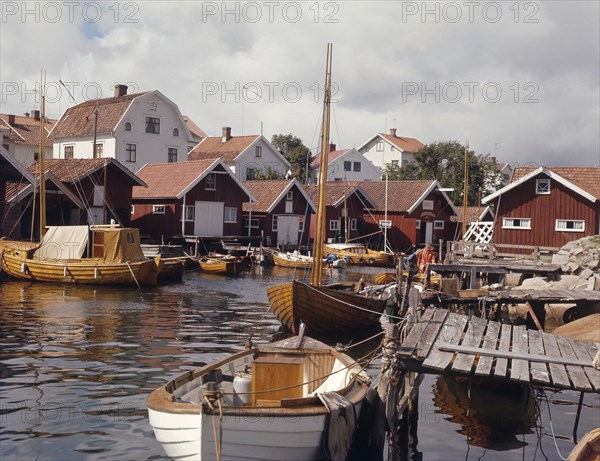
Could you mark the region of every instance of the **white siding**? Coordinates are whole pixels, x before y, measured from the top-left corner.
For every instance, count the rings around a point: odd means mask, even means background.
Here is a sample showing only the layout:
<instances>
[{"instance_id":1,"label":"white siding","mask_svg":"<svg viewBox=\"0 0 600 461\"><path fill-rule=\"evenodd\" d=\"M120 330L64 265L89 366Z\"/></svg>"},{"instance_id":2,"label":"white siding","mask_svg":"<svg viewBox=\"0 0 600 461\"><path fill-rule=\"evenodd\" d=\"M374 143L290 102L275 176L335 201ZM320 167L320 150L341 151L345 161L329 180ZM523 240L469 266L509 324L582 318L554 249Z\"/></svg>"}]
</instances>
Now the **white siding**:
<instances>
[{"instance_id":1,"label":"white siding","mask_svg":"<svg viewBox=\"0 0 600 461\"><path fill-rule=\"evenodd\" d=\"M257 140L252 143L236 160L233 165L228 163L228 166L235 175L238 180L244 181L247 179L246 175L249 168L260 170L265 173L268 167L277 172L280 177L284 177L289 167L283 156L270 145L262 135ZM260 146L262 149L260 158L256 156L256 146Z\"/></svg>"},{"instance_id":2,"label":"white siding","mask_svg":"<svg viewBox=\"0 0 600 461\"><path fill-rule=\"evenodd\" d=\"M400 166L407 162L414 162L414 154L412 153L402 151L398 148L394 147L381 136L377 136L364 146L360 148L360 152L377 167L381 169L383 168L384 164L392 163L392 160L397 160ZM383 142L383 151L377 151L377 143Z\"/></svg>"}]
</instances>

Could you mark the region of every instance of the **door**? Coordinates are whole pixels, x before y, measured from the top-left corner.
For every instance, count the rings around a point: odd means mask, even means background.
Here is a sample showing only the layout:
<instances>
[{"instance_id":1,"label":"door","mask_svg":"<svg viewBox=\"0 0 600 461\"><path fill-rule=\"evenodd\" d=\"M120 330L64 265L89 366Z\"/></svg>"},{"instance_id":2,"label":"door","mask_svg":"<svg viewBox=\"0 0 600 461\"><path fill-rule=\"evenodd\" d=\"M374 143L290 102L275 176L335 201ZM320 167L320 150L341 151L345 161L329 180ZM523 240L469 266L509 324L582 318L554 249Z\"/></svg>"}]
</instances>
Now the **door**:
<instances>
[{"instance_id":1,"label":"door","mask_svg":"<svg viewBox=\"0 0 600 461\"><path fill-rule=\"evenodd\" d=\"M425 244L432 244L433 230L433 222L425 222Z\"/></svg>"},{"instance_id":2,"label":"door","mask_svg":"<svg viewBox=\"0 0 600 461\"><path fill-rule=\"evenodd\" d=\"M292 216L284 215L279 215L277 225L277 235L278 233L277 241L278 245L298 245L299 221L299 216L291 215Z\"/></svg>"},{"instance_id":3,"label":"door","mask_svg":"<svg viewBox=\"0 0 600 461\"><path fill-rule=\"evenodd\" d=\"M94 225L103 224L103 207L89 207L87 211L88 213L88 224L90 225Z\"/></svg>"},{"instance_id":4,"label":"door","mask_svg":"<svg viewBox=\"0 0 600 461\"><path fill-rule=\"evenodd\" d=\"M223 236L224 202L211 202L195 201L195 208L194 234L200 236Z\"/></svg>"}]
</instances>

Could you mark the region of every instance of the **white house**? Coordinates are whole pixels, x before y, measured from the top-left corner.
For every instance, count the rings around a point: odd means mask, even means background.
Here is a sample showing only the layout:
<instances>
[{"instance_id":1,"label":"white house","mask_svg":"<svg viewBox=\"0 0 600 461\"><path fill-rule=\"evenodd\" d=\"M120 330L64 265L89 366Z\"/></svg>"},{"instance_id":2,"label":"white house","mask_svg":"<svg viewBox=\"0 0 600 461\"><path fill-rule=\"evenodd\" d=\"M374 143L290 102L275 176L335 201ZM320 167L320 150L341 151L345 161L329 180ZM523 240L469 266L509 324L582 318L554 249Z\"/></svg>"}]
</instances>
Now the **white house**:
<instances>
[{"instance_id":1,"label":"white house","mask_svg":"<svg viewBox=\"0 0 600 461\"><path fill-rule=\"evenodd\" d=\"M291 165L279 151L262 135L232 136L230 127L222 127L222 137L205 137L188 155L188 160L214 159L219 158L224 162L235 175L237 179L242 181L255 179L259 173L265 174L271 171L276 172L279 177L284 177Z\"/></svg>"},{"instance_id":2,"label":"white house","mask_svg":"<svg viewBox=\"0 0 600 461\"><path fill-rule=\"evenodd\" d=\"M367 159L355 148L340 150L336 150L335 144L330 144L330 151L328 155L328 160L327 181L346 181L381 180L381 171ZM314 184L318 183L318 175L320 163L320 153L312 159L310 167L310 181Z\"/></svg>"},{"instance_id":3,"label":"white house","mask_svg":"<svg viewBox=\"0 0 600 461\"><path fill-rule=\"evenodd\" d=\"M360 146L358 150L364 157L370 161L377 167L383 170L387 164L402 166L414 161L414 154L419 150L424 147L424 144L414 138L397 136L396 132L396 128L391 128L389 134L379 133Z\"/></svg>"},{"instance_id":4,"label":"white house","mask_svg":"<svg viewBox=\"0 0 600 461\"><path fill-rule=\"evenodd\" d=\"M127 95L127 85L115 85L115 93L113 97L87 101L67 109L53 128L50 134L53 140L53 158L79 158L110 157L116 159L134 172L147 163L168 163L186 160L186 155L198 142L198 135L189 131L190 121L181 114L177 105L157 90ZM94 153L93 145L94 135L96 139L96 149Z\"/></svg>"},{"instance_id":5,"label":"white house","mask_svg":"<svg viewBox=\"0 0 600 461\"><path fill-rule=\"evenodd\" d=\"M2 145L6 151L23 165L28 166L39 160L41 118L39 110L34 110L30 113L28 112L23 116L18 116L10 114L0 114L0 128L3 132ZM45 146L46 158L52 157L52 143L48 137L49 133L56 121L46 118L44 123L45 139Z\"/></svg>"}]
</instances>

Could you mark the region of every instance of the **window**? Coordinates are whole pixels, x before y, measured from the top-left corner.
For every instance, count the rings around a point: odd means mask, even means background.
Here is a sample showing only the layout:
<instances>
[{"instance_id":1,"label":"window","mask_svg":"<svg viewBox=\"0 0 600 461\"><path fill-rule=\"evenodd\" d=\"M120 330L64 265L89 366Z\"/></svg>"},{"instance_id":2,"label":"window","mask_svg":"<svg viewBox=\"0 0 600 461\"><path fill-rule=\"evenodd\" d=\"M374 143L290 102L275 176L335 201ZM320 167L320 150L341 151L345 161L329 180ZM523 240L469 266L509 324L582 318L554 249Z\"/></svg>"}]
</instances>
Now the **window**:
<instances>
[{"instance_id":1,"label":"window","mask_svg":"<svg viewBox=\"0 0 600 461\"><path fill-rule=\"evenodd\" d=\"M361 172L361 162L354 162L353 165L353 171L356 172Z\"/></svg>"},{"instance_id":2,"label":"window","mask_svg":"<svg viewBox=\"0 0 600 461\"><path fill-rule=\"evenodd\" d=\"M34 162L39 161L39 152L34 152Z\"/></svg>"},{"instance_id":3,"label":"window","mask_svg":"<svg viewBox=\"0 0 600 461\"><path fill-rule=\"evenodd\" d=\"M286 200L293 200L293 191L291 190L289 191L288 191L286 196Z\"/></svg>"},{"instance_id":4,"label":"window","mask_svg":"<svg viewBox=\"0 0 600 461\"><path fill-rule=\"evenodd\" d=\"M254 229L258 229L259 227L259 220L257 219L250 219L246 218L245 221L245 227L247 228L249 227Z\"/></svg>"},{"instance_id":5,"label":"window","mask_svg":"<svg viewBox=\"0 0 600 461\"><path fill-rule=\"evenodd\" d=\"M397 160L391 160L391 165L395 167L399 167L399 160L395 159Z\"/></svg>"},{"instance_id":6,"label":"window","mask_svg":"<svg viewBox=\"0 0 600 461\"><path fill-rule=\"evenodd\" d=\"M223 211L223 222L228 223L236 223L237 221L237 208L233 207L229 207L227 205Z\"/></svg>"},{"instance_id":7,"label":"window","mask_svg":"<svg viewBox=\"0 0 600 461\"><path fill-rule=\"evenodd\" d=\"M417 219L416 222L416 228L417 230L421 229L421 220Z\"/></svg>"},{"instance_id":8,"label":"window","mask_svg":"<svg viewBox=\"0 0 600 461\"><path fill-rule=\"evenodd\" d=\"M585 232L585 220L575 220L557 219L555 222L555 231L578 232Z\"/></svg>"},{"instance_id":9,"label":"window","mask_svg":"<svg viewBox=\"0 0 600 461\"><path fill-rule=\"evenodd\" d=\"M130 122L126 122L124 126L125 131L131 131L132 129L132 124Z\"/></svg>"},{"instance_id":10,"label":"window","mask_svg":"<svg viewBox=\"0 0 600 461\"><path fill-rule=\"evenodd\" d=\"M74 146L72 145L68 146L65 146L64 149L64 158L66 159L70 159L74 158Z\"/></svg>"},{"instance_id":11,"label":"window","mask_svg":"<svg viewBox=\"0 0 600 461\"><path fill-rule=\"evenodd\" d=\"M278 229L278 215L273 215L272 220L272 231L277 231Z\"/></svg>"},{"instance_id":12,"label":"window","mask_svg":"<svg viewBox=\"0 0 600 461\"><path fill-rule=\"evenodd\" d=\"M133 215L135 214L135 206L133 205L131 205L130 214Z\"/></svg>"},{"instance_id":13,"label":"window","mask_svg":"<svg viewBox=\"0 0 600 461\"><path fill-rule=\"evenodd\" d=\"M422 205L422 209L425 210L433 210L434 208L434 204L433 200L423 200Z\"/></svg>"},{"instance_id":14,"label":"window","mask_svg":"<svg viewBox=\"0 0 600 461\"><path fill-rule=\"evenodd\" d=\"M434 220L434 229L444 229L444 221L438 220Z\"/></svg>"},{"instance_id":15,"label":"window","mask_svg":"<svg viewBox=\"0 0 600 461\"><path fill-rule=\"evenodd\" d=\"M524 229L531 230L531 218L503 218L503 228L512 229Z\"/></svg>"},{"instance_id":16,"label":"window","mask_svg":"<svg viewBox=\"0 0 600 461\"><path fill-rule=\"evenodd\" d=\"M158 110L157 109L157 103L153 101L152 100L149 104L149 110L154 111Z\"/></svg>"},{"instance_id":17,"label":"window","mask_svg":"<svg viewBox=\"0 0 600 461\"><path fill-rule=\"evenodd\" d=\"M136 162L136 148L137 150L136 144L126 144L126 161L129 162Z\"/></svg>"},{"instance_id":18,"label":"window","mask_svg":"<svg viewBox=\"0 0 600 461\"><path fill-rule=\"evenodd\" d=\"M102 158L103 156L103 144L99 143L97 143L96 146L94 158Z\"/></svg>"},{"instance_id":19,"label":"window","mask_svg":"<svg viewBox=\"0 0 600 461\"><path fill-rule=\"evenodd\" d=\"M177 148L168 148L168 163L176 163L177 161Z\"/></svg>"},{"instance_id":20,"label":"window","mask_svg":"<svg viewBox=\"0 0 600 461\"><path fill-rule=\"evenodd\" d=\"M187 222L193 222L195 219L195 206L191 205L185 205L184 212L184 220Z\"/></svg>"},{"instance_id":21,"label":"window","mask_svg":"<svg viewBox=\"0 0 600 461\"><path fill-rule=\"evenodd\" d=\"M252 168L247 168L246 171L246 180L254 180L256 175L256 169Z\"/></svg>"},{"instance_id":22,"label":"window","mask_svg":"<svg viewBox=\"0 0 600 461\"><path fill-rule=\"evenodd\" d=\"M257 157L261 157L262 155L262 146L256 146L255 149L255 156Z\"/></svg>"},{"instance_id":23,"label":"window","mask_svg":"<svg viewBox=\"0 0 600 461\"><path fill-rule=\"evenodd\" d=\"M172 133L172 134L174 137L178 137L179 135L179 129L177 128L173 128Z\"/></svg>"},{"instance_id":24,"label":"window","mask_svg":"<svg viewBox=\"0 0 600 461\"><path fill-rule=\"evenodd\" d=\"M330 220L329 223L329 230L332 231L339 231L340 229L340 220Z\"/></svg>"},{"instance_id":25,"label":"window","mask_svg":"<svg viewBox=\"0 0 600 461\"><path fill-rule=\"evenodd\" d=\"M158 215L165 215L166 207L163 205L153 205L153 209L152 213Z\"/></svg>"},{"instance_id":26,"label":"window","mask_svg":"<svg viewBox=\"0 0 600 461\"><path fill-rule=\"evenodd\" d=\"M352 231L356 231L357 229L357 218L351 218L350 221L350 230Z\"/></svg>"},{"instance_id":27,"label":"window","mask_svg":"<svg viewBox=\"0 0 600 461\"><path fill-rule=\"evenodd\" d=\"M205 183L205 190L216 190L216 174L214 173L210 173L206 176Z\"/></svg>"},{"instance_id":28,"label":"window","mask_svg":"<svg viewBox=\"0 0 600 461\"><path fill-rule=\"evenodd\" d=\"M550 179L540 179L536 180L536 194L546 195L550 194Z\"/></svg>"},{"instance_id":29,"label":"window","mask_svg":"<svg viewBox=\"0 0 600 461\"><path fill-rule=\"evenodd\" d=\"M379 152L383 152L384 150L384 143L381 141L376 144L376 151Z\"/></svg>"},{"instance_id":30,"label":"window","mask_svg":"<svg viewBox=\"0 0 600 461\"><path fill-rule=\"evenodd\" d=\"M299 219L299 224L298 231L300 232L304 232L304 216L300 216Z\"/></svg>"},{"instance_id":31,"label":"window","mask_svg":"<svg viewBox=\"0 0 600 461\"><path fill-rule=\"evenodd\" d=\"M351 171L351 168L352 162L348 161L344 161L344 171Z\"/></svg>"},{"instance_id":32,"label":"window","mask_svg":"<svg viewBox=\"0 0 600 461\"><path fill-rule=\"evenodd\" d=\"M145 128L146 133L150 133L159 134L160 132L160 119L155 117L146 117L146 130Z\"/></svg>"},{"instance_id":33,"label":"window","mask_svg":"<svg viewBox=\"0 0 600 461\"><path fill-rule=\"evenodd\" d=\"M391 146L391 150L392 152L396 151L396 148L393 146Z\"/></svg>"}]
</instances>

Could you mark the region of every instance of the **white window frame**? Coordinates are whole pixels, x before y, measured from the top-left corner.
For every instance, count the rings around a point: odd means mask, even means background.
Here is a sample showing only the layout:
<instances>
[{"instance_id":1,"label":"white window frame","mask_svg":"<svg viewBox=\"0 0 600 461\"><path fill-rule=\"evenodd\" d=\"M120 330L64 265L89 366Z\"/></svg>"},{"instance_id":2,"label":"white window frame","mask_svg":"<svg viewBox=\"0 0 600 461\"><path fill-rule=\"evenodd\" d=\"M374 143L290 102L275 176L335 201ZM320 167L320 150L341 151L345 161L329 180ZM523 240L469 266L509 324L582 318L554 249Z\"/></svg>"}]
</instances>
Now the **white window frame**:
<instances>
[{"instance_id":1,"label":"white window frame","mask_svg":"<svg viewBox=\"0 0 600 461\"><path fill-rule=\"evenodd\" d=\"M164 205L152 205L152 214L155 215L165 215L166 213L166 206Z\"/></svg>"},{"instance_id":2,"label":"white window frame","mask_svg":"<svg viewBox=\"0 0 600 461\"><path fill-rule=\"evenodd\" d=\"M293 198L293 190L289 190L286 195L286 200L293 200L294 196Z\"/></svg>"},{"instance_id":3,"label":"white window frame","mask_svg":"<svg viewBox=\"0 0 600 461\"><path fill-rule=\"evenodd\" d=\"M160 118L158 117L154 117L146 116L145 121L145 133L154 134L160 134ZM152 127L152 131L148 131L149 127Z\"/></svg>"},{"instance_id":4,"label":"white window frame","mask_svg":"<svg viewBox=\"0 0 600 461\"><path fill-rule=\"evenodd\" d=\"M130 212L131 215L134 215L135 213L135 205L131 205Z\"/></svg>"},{"instance_id":5,"label":"white window frame","mask_svg":"<svg viewBox=\"0 0 600 461\"><path fill-rule=\"evenodd\" d=\"M124 123L124 131L128 131L128 132L132 131L132 123L128 121Z\"/></svg>"},{"instance_id":6,"label":"white window frame","mask_svg":"<svg viewBox=\"0 0 600 461\"><path fill-rule=\"evenodd\" d=\"M255 157L261 158L262 156L262 146L255 146Z\"/></svg>"},{"instance_id":7,"label":"white window frame","mask_svg":"<svg viewBox=\"0 0 600 461\"><path fill-rule=\"evenodd\" d=\"M167 150L167 157L168 163L177 163L178 159L178 149L175 147L168 147Z\"/></svg>"},{"instance_id":8,"label":"white window frame","mask_svg":"<svg viewBox=\"0 0 600 461\"><path fill-rule=\"evenodd\" d=\"M258 229L259 227L259 220L254 218L250 219L249 218L245 218L245 228L247 228L249 227L253 229Z\"/></svg>"},{"instance_id":9,"label":"white window frame","mask_svg":"<svg viewBox=\"0 0 600 461\"><path fill-rule=\"evenodd\" d=\"M272 230L273 232L277 232L278 228L278 215L273 215L272 218Z\"/></svg>"},{"instance_id":10,"label":"white window frame","mask_svg":"<svg viewBox=\"0 0 600 461\"><path fill-rule=\"evenodd\" d=\"M422 209L425 210L433 210L434 208L434 201L432 200L423 200L422 205Z\"/></svg>"},{"instance_id":11,"label":"white window frame","mask_svg":"<svg viewBox=\"0 0 600 461\"><path fill-rule=\"evenodd\" d=\"M329 222L329 230L332 231L340 231L341 229L341 224L339 219L331 219Z\"/></svg>"},{"instance_id":12,"label":"white window frame","mask_svg":"<svg viewBox=\"0 0 600 461\"><path fill-rule=\"evenodd\" d=\"M223 222L226 223L237 223L237 212L238 208L236 207L224 207L224 218Z\"/></svg>"},{"instance_id":13,"label":"white window frame","mask_svg":"<svg viewBox=\"0 0 600 461\"><path fill-rule=\"evenodd\" d=\"M376 143L376 152L383 152L384 150L384 142L382 141L380 141Z\"/></svg>"},{"instance_id":14,"label":"white window frame","mask_svg":"<svg viewBox=\"0 0 600 461\"><path fill-rule=\"evenodd\" d=\"M536 194L539 195L549 195L551 192L551 182L550 178L544 178L542 179L537 179L536 182Z\"/></svg>"},{"instance_id":15,"label":"white window frame","mask_svg":"<svg viewBox=\"0 0 600 461\"><path fill-rule=\"evenodd\" d=\"M208 173L205 179L205 190L216 190L216 174L214 173Z\"/></svg>"},{"instance_id":16,"label":"white window frame","mask_svg":"<svg viewBox=\"0 0 600 461\"><path fill-rule=\"evenodd\" d=\"M357 229L357 218L351 218L350 221L350 231L356 231Z\"/></svg>"},{"instance_id":17,"label":"white window frame","mask_svg":"<svg viewBox=\"0 0 600 461\"><path fill-rule=\"evenodd\" d=\"M172 134L174 137L178 137L180 133L178 128L173 128L172 133Z\"/></svg>"},{"instance_id":18,"label":"white window frame","mask_svg":"<svg viewBox=\"0 0 600 461\"><path fill-rule=\"evenodd\" d=\"M361 162L359 161L355 162L353 162L353 171L356 172L361 172L362 168ZM358 170L357 168L358 166Z\"/></svg>"},{"instance_id":19,"label":"white window frame","mask_svg":"<svg viewBox=\"0 0 600 461\"><path fill-rule=\"evenodd\" d=\"M350 161L344 161L344 171L351 171L352 169L352 162Z\"/></svg>"},{"instance_id":20,"label":"white window frame","mask_svg":"<svg viewBox=\"0 0 600 461\"><path fill-rule=\"evenodd\" d=\"M75 152L75 145L73 144L69 145L64 145L64 151L63 149L64 155L62 156L66 159L70 159L74 158ZM69 149L69 155L67 158L67 149Z\"/></svg>"},{"instance_id":21,"label":"white window frame","mask_svg":"<svg viewBox=\"0 0 600 461\"><path fill-rule=\"evenodd\" d=\"M126 143L126 162L136 162L137 160L137 144L131 143ZM133 148L133 150L130 149L131 145ZM131 156L131 153L133 153L133 156Z\"/></svg>"},{"instance_id":22,"label":"white window frame","mask_svg":"<svg viewBox=\"0 0 600 461\"><path fill-rule=\"evenodd\" d=\"M563 219L555 219L555 231L560 232L581 232L579 233L585 232L585 220ZM568 223L572 223L574 225L581 224L581 228L567 228Z\"/></svg>"},{"instance_id":23,"label":"white window frame","mask_svg":"<svg viewBox=\"0 0 600 461\"><path fill-rule=\"evenodd\" d=\"M149 104L149 110L152 111L156 111L157 109L157 103L155 101L151 101Z\"/></svg>"},{"instance_id":24,"label":"white window frame","mask_svg":"<svg viewBox=\"0 0 600 461\"><path fill-rule=\"evenodd\" d=\"M507 229L527 230L531 230L531 218L508 217L504 217L502 223L502 228ZM519 220L521 225L518 226L514 225L514 220ZM527 224L527 226L521 224Z\"/></svg>"},{"instance_id":25,"label":"white window frame","mask_svg":"<svg viewBox=\"0 0 600 461\"><path fill-rule=\"evenodd\" d=\"M305 223L304 220L304 216L301 216L299 217L298 232L304 232L304 227Z\"/></svg>"},{"instance_id":26,"label":"white window frame","mask_svg":"<svg viewBox=\"0 0 600 461\"><path fill-rule=\"evenodd\" d=\"M434 220L434 229L436 229L443 230L445 226L445 222L442 220Z\"/></svg>"},{"instance_id":27,"label":"white window frame","mask_svg":"<svg viewBox=\"0 0 600 461\"><path fill-rule=\"evenodd\" d=\"M193 205L185 205L184 210L184 221L187 222L194 222L195 220L195 206Z\"/></svg>"},{"instance_id":28,"label":"white window frame","mask_svg":"<svg viewBox=\"0 0 600 461\"><path fill-rule=\"evenodd\" d=\"M417 230L420 230L421 228L421 221L420 219L416 219L415 224Z\"/></svg>"}]
</instances>

